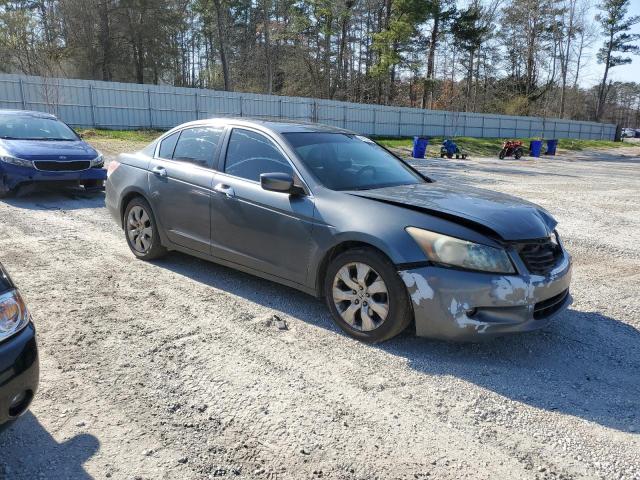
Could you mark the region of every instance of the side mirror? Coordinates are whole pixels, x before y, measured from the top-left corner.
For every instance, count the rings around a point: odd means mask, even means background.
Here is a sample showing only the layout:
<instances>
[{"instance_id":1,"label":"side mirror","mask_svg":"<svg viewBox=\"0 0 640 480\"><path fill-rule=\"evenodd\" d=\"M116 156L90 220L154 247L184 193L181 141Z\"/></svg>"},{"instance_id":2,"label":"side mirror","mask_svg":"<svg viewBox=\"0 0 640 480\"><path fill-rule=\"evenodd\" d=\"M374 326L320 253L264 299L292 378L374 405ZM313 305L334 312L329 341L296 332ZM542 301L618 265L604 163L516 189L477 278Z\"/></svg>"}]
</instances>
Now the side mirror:
<instances>
[{"instance_id":1,"label":"side mirror","mask_svg":"<svg viewBox=\"0 0 640 480\"><path fill-rule=\"evenodd\" d=\"M300 189L294 185L294 180L291 175L284 173L264 173L260 175L261 186L264 190L285 193L295 194L300 193Z\"/></svg>"}]
</instances>

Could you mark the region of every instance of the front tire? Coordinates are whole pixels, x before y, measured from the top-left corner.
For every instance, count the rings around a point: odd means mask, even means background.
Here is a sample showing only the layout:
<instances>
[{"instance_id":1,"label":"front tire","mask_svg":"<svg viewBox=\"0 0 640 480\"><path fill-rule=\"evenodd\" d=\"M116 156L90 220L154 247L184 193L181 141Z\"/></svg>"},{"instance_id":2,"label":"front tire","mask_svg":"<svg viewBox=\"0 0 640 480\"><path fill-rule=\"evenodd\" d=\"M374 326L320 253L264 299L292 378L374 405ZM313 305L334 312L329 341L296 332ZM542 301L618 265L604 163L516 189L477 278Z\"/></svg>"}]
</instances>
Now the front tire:
<instances>
[{"instance_id":1,"label":"front tire","mask_svg":"<svg viewBox=\"0 0 640 480\"><path fill-rule=\"evenodd\" d=\"M370 248L358 248L341 253L332 260L327 269L324 284L325 299L335 324L352 337L368 343L377 343L390 339L405 330L412 320L412 311L407 291L394 266L385 256Z\"/></svg>"},{"instance_id":2,"label":"front tire","mask_svg":"<svg viewBox=\"0 0 640 480\"><path fill-rule=\"evenodd\" d=\"M167 250L161 245L159 233L157 224L151 208L147 201L141 197L136 197L130 201L125 210L123 218L124 231L128 246L136 257L143 260L150 260L158 258L166 254Z\"/></svg>"},{"instance_id":3,"label":"front tire","mask_svg":"<svg viewBox=\"0 0 640 480\"><path fill-rule=\"evenodd\" d=\"M87 190L100 190L104 189L104 180L85 180L83 183L83 187Z\"/></svg>"},{"instance_id":4,"label":"front tire","mask_svg":"<svg viewBox=\"0 0 640 480\"><path fill-rule=\"evenodd\" d=\"M499 153L499 159L504 159L506 155L506 149L502 149Z\"/></svg>"},{"instance_id":5,"label":"front tire","mask_svg":"<svg viewBox=\"0 0 640 480\"><path fill-rule=\"evenodd\" d=\"M13 191L7 187L2 177L0 177L0 199L7 198L13 193Z\"/></svg>"}]
</instances>

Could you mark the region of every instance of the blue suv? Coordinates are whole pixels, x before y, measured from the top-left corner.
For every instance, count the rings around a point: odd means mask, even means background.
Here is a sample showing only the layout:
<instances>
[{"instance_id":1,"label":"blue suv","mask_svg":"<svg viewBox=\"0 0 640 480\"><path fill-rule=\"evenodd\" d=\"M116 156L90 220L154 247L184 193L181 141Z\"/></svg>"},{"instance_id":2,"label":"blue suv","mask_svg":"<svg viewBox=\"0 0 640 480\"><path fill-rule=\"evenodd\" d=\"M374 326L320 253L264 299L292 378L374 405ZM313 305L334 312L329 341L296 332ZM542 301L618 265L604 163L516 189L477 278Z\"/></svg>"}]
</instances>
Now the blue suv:
<instances>
[{"instance_id":1,"label":"blue suv","mask_svg":"<svg viewBox=\"0 0 640 480\"><path fill-rule=\"evenodd\" d=\"M96 150L81 139L75 131L53 115L40 112L9 110L0 110L0 197L8 196L20 186L31 184L82 185L88 189L102 188L106 177L103 156Z\"/></svg>"}]
</instances>

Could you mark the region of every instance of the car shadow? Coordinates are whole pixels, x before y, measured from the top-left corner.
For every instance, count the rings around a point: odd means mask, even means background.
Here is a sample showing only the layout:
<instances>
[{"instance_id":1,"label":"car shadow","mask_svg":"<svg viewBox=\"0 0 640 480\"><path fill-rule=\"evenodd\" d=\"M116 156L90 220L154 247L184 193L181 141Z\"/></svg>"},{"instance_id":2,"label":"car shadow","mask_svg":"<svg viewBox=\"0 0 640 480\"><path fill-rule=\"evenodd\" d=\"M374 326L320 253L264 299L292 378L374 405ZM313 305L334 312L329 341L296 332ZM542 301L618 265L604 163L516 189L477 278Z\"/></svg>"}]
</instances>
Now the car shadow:
<instances>
[{"instance_id":1,"label":"car shadow","mask_svg":"<svg viewBox=\"0 0 640 480\"><path fill-rule=\"evenodd\" d=\"M32 413L28 412L26 414L0 434L0 479L63 478L73 480L89 479L93 478L83 469L83 464L99 450L99 441L95 436L88 434L79 434L74 437L63 442L57 442Z\"/></svg>"},{"instance_id":2,"label":"car shadow","mask_svg":"<svg viewBox=\"0 0 640 480\"><path fill-rule=\"evenodd\" d=\"M105 195L103 191L86 191L80 188L70 188L64 189L61 188L57 189L48 189L25 191L21 191L12 197L6 198L0 201L17 208L32 210L72 210L98 208L105 207Z\"/></svg>"},{"instance_id":3,"label":"car shadow","mask_svg":"<svg viewBox=\"0 0 640 480\"><path fill-rule=\"evenodd\" d=\"M597 312L586 312L570 309L558 316L551 325L540 331L503 337L480 343L449 343L409 337L395 339L379 346L382 350L407 359L411 367L419 372L434 376L453 376L475 384L510 399L536 408L574 416L606 427L628 432L640 432L640 332L629 325Z\"/></svg>"},{"instance_id":4,"label":"car shadow","mask_svg":"<svg viewBox=\"0 0 640 480\"><path fill-rule=\"evenodd\" d=\"M537 332L504 337L481 343L451 343L418 338L408 333L373 347L406 359L414 370L429 376L455 376L513 400L541 409L571 415L611 428L623 431L640 431L640 332L629 325L600 313L569 309L561 314L549 327ZM214 288L219 289L317 326L335 332L340 331L332 322L323 301L293 289L180 253L173 252L163 259L156 261L157 265Z\"/></svg>"}]
</instances>

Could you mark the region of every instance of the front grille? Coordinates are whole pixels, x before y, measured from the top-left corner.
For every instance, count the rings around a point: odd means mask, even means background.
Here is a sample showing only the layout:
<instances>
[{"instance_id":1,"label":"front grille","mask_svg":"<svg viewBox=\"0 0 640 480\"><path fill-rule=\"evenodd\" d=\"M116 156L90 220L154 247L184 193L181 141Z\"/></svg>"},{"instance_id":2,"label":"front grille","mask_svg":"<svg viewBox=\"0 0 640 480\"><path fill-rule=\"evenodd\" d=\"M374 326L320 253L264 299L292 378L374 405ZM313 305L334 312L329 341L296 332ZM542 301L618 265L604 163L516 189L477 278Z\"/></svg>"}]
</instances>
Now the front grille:
<instances>
[{"instance_id":1,"label":"front grille","mask_svg":"<svg viewBox=\"0 0 640 480\"><path fill-rule=\"evenodd\" d=\"M84 161L34 161L35 168L42 171L55 171L59 172L66 171L78 171L85 170L90 168L90 160Z\"/></svg>"},{"instance_id":2,"label":"front grille","mask_svg":"<svg viewBox=\"0 0 640 480\"><path fill-rule=\"evenodd\" d=\"M555 296L543 301L539 302L534 305L534 310L533 317L537 320L546 318L559 310L562 306L569 292L568 289Z\"/></svg>"},{"instance_id":3,"label":"front grille","mask_svg":"<svg viewBox=\"0 0 640 480\"><path fill-rule=\"evenodd\" d=\"M530 273L541 275L545 275L553 269L562 255L561 248L548 238L542 240L519 243L516 246L520 256Z\"/></svg>"}]
</instances>

